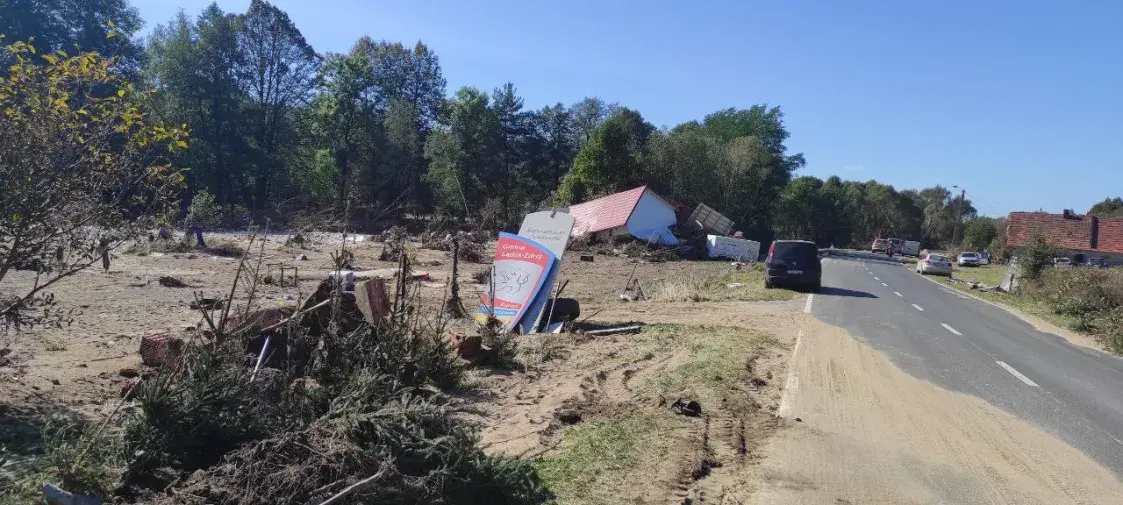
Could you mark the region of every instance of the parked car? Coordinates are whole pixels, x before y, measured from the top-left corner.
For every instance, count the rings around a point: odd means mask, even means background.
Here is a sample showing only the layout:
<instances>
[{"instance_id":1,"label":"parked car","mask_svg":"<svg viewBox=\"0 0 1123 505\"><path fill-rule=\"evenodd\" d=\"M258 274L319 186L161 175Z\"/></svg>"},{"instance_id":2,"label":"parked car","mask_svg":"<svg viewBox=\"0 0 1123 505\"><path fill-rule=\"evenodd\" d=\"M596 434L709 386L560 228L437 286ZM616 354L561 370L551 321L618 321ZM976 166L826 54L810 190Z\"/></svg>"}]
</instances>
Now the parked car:
<instances>
[{"instance_id":1,"label":"parked car","mask_svg":"<svg viewBox=\"0 0 1123 505\"><path fill-rule=\"evenodd\" d=\"M981 258L979 254L975 252L968 251L964 251L959 254L957 260L957 264L960 266L979 266Z\"/></svg>"},{"instance_id":2,"label":"parked car","mask_svg":"<svg viewBox=\"0 0 1123 505\"><path fill-rule=\"evenodd\" d=\"M875 253L880 252L885 252L888 244L887 240L880 238L876 238L871 246L871 252Z\"/></svg>"},{"instance_id":3,"label":"parked car","mask_svg":"<svg viewBox=\"0 0 1123 505\"><path fill-rule=\"evenodd\" d=\"M795 240L777 240L772 242L765 260L765 288L771 288L777 286L787 286L806 289L816 292L820 290L822 271L818 248L815 243L809 241Z\"/></svg>"},{"instance_id":4,"label":"parked car","mask_svg":"<svg viewBox=\"0 0 1123 505\"><path fill-rule=\"evenodd\" d=\"M1073 262L1070 258L1064 257L1053 258L1053 267L1070 267L1075 266Z\"/></svg>"},{"instance_id":5,"label":"parked car","mask_svg":"<svg viewBox=\"0 0 1123 505\"><path fill-rule=\"evenodd\" d=\"M950 259L945 255L937 253L924 253L918 261L916 268L916 272L921 275L930 274L951 276L952 272L952 264Z\"/></svg>"}]
</instances>

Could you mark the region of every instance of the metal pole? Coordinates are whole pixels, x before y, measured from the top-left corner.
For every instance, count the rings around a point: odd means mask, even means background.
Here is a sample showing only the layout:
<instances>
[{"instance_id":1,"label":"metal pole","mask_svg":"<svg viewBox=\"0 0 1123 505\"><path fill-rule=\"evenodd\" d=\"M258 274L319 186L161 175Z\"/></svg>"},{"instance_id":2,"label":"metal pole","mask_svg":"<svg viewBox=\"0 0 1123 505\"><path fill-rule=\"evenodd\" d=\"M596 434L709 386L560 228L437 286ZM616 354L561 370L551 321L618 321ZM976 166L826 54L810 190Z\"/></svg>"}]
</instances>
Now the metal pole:
<instances>
[{"instance_id":1,"label":"metal pole","mask_svg":"<svg viewBox=\"0 0 1123 505\"><path fill-rule=\"evenodd\" d=\"M959 230L962 214L962 208L965 202L965 189L962 189L960 198L956 206L956 210L955 221L953 227L953 235L952 246L959 246Z\"/></svg>"}]
</instances>

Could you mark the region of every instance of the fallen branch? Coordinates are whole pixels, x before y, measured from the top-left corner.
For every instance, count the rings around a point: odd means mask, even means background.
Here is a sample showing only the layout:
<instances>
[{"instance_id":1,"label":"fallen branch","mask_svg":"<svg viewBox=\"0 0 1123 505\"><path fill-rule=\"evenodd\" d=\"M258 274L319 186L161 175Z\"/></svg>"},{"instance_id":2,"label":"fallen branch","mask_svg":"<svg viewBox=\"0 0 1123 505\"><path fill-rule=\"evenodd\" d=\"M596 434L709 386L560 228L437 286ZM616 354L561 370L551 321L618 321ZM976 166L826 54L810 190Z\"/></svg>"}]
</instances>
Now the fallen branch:
<instances>
[{"instance_id":1,"label":"fallen branch","mask_svg":"<svg viewBox=\"0 0 1123 505\"><path fill-rule=\"evenodd\" d=\"M638 325L634 326L628 326L585 331L585 335L602 335L625 334L633 334L642 332L642 327Z\"/></svg>"},{"instance_id":2,"label":"fallen branch","mask_svg":"<svg viewBox=\"0 0 1123 505\"><path fill-rule=\"evenodd\" d=\"M373 475L354 484L344 489L335 495L320 503L319 505L331 505L339 502L352 493L373 482L382 478L387 471L386 465L383 465L378 472Z\"/></svg>"}]
</instances>

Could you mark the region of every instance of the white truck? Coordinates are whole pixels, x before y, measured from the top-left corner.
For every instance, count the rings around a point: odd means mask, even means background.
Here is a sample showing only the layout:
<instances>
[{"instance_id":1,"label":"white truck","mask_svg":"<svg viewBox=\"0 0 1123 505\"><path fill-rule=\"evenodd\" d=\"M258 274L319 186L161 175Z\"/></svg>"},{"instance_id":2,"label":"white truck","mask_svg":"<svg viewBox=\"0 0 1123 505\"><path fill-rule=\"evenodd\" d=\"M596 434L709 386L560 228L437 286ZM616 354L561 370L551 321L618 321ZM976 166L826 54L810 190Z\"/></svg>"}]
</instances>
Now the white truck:
<instances>
[{"instance_id":1,"label":"white truck","mask_svg":"<svg viewBox=\"0 0 1123 505\"><path fill-rule=\"evenodd\" d=\"M905 240L902 244L900 253L904 255L914 256L918 256L920 251L920 242L916 241L909 241Z\"/></svg>"}]
</instances>

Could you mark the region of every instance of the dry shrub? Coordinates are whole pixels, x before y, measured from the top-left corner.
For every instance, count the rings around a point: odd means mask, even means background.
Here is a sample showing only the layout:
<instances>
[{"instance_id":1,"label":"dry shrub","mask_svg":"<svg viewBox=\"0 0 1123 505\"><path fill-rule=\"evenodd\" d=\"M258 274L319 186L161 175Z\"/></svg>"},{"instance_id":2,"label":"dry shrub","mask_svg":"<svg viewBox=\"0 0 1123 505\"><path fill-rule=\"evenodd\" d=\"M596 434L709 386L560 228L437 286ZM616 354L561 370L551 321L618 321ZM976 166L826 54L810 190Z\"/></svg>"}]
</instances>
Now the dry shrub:
<instances>
[{"instance_id":1,"label":"dry shrub","mask_svg":"<svg viewBox=\"0 0 1123 505\"><path fill-rule=\"evenodd\" d=\"M764 271L763 264L757 263L745 266L743 271L737 271L730 268L706 272L695 272L683 273L657 282L649 287L645 286L647 296L653 301L690 302L697 302L721 299L729 292L728 283L733 282L749 282Z\"/></svg>"},{"instance_id":2,"label":"dry shrub","mask_svg":"<svg viewBox=\"0 0 1123 505\"><path fill-rule=\"evenodd\" d=\"M1038 282L1027 282L1022 294L1043 301L1055 313L1073 318L1073 329L1087 332L1106 331L1108 340L1122 326L1118 326L1113 318L1119 318L1117 314L1123 306L1123 271L1081 268L1046 268L1041 274Z\"/></svg>"},{"instance_id":3,"label":"dry shrub","mask_svg":"<svg viewBox=\"0 0 1123 505\"><path fill-rule=\"evenodd\" d=\"M1110 351L1117 354L1123 353L1123 307L1116 307L1109 312L1101 321L1101 330L1098 336L1100 342Z\"/></svg>"},{"instance_id":4,"label":"dry shrub","mask_svg":"<svg viewBox=\"0 0 1123 505\"><path fill-rule=\"evenodd\" d=\"M715 279L709 276L693 273L680 275L656 283L647 294L651 300L677 302L683 301L698 302L708 299L707 293L715 289Z\"/></svg>"}]
</instances>

